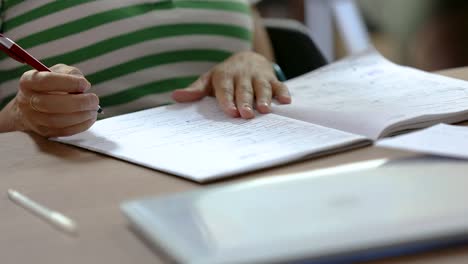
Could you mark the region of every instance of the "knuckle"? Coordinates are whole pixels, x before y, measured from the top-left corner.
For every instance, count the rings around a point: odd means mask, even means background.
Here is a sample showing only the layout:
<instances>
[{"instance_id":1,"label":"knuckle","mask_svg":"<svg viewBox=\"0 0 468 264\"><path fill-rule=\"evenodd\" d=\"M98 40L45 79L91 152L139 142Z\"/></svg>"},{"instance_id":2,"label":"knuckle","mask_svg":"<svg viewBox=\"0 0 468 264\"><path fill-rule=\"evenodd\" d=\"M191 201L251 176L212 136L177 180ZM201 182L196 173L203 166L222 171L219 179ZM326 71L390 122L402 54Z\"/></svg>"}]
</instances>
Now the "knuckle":
<instances>
[{"instance_id":1,"label":"knuckle","mask_svg":"<svg viewBox=\"0 0 468 264\"><path fill-rule=\"evenodd\" d=\"M88 95L92 98L93 102L93 106L97 106L99 103L99 98L96 94L92 93L91 93Z\"/></svg>"},{"instance_id":2,"label":"knuckle","mask_svg":"<svg viewBox=\"0 0 468 264\"><path fill-rule=\"evenodd\" d=\"M99 103L99 99L97 95L92 93L88 93L90 94L85 94L84 99L83 107L86 109L96 107Z\"/></svg>"},{"instance_id":3,"label":"knuckle","mask_svg":"<svg viewBox=\"0 0 468 264\"><path fill-rule=\"evenodd\" d=\"M225 83L219 86L220 91L221 90L225 93L229 94L233 94L233 87L230 85L226 83Z\"/></svg>"},{"instance_id":4,"label":"knuckle","mask_svg":"<svg viewBox=\"0 0 468 264\"><path fill-rule=\"evenodd\" d=\"M272 88L271 87L271 83L268 81L264 79L263 78L260 82L261 86L268 87Z\"/></svg>"},{"instance_id":5,"label":"knuckle","mask_svg":"<svg viewBox=\"0 0 468 264\"><path fill-rule=\"evenodd\" d=\"M64 73L72 75L83 75L82 73L78 68L74 67L68 67L65 71Z\"/></svg>"},{"instance_id":6,"label":"knuckle","mask_svg":"<svg viewBox=\"0 0 468 264\"><path fill-rule=\"evenodd\" d=\"M54 65L50 68L53 72L57 72L60 73L64 72L67 67L70 67L68 66L67 65L62 63L59 63Z\"/></svg>"},{"instance_id":7,"label":"knuckle","mask_svg":"<svg viewBox=\"0 0 468 264\"><path fill-rule=\"evenodd\" d=\"M26 73L24 74L20 77L19 83L18 83L20 88L26 88L28 85L30 80L29 75L28 77Z\"/></svg>"},{"instance_id":8,"label":"knuckle","mask_svg":"<svg viewBox=\"0 0 468 264\"><path fill-rule=\"evenodd\" d=\"M278 85L280 91L287 93L289 92L289 90L287 86L284 84L282 83Z\"/></svg>"},{"instance_id":9,"label":"knuckle","mask_svg":"<svg viewBox=\"0 0 468 264\"><path fill-rule=\"evenodd\" d=\"M224 95L232 95L234 94L234 90L232 86L228 83L217 83L219 84L215 85L215 91L217 94Z\"/></svg>"},{"instance_id":10,"label":"knuckle","mask_svg":"<svg viewBox=\"0 0 468 264\"><path fill-rule=\"evenodd\" d=\"M15 98L15 100L18 104L19 107L22 108L26 105L29 104L28 98L23 91L23 88L20 87Z\"/></svg>"},{"instance_id":11,"label":"knuckle","mask_svg":"<svg viewBox=\"0 0 468 264\"><path fill-rule=\"evenodd\" d=\"M69 85L69 87L75 89L80 90L78 89L82 88L82 84L85 82L84 78L76 78L76 76L70 75L65 75L64 77Z\"/></svg>"},{"instance_id":12,"label":"knuckle","mask_svg":"<svg viewBox=\"0 0 468 264\"><path fill-rule=\"evenodd\" d=\"M88 111L87 114L89 118L89 119L93 120L93 124L97 119L97 115L98 115L97 111Z\"/></svg>"},{"instance_id":13,"label":"knuckle","mask_svg":"<svg viewBox=\"0 0 468 264\"><path fill-rule=\"evenodd\" d=\"M34 75L35 70L31 70L22 74L21 78L20 76L19 85L21 87L28 87L31 82Z\"/></svg>"},{"instance_id":14,"label":"knuckle","mask_svg":"<svg viewBox=\"0 0 468 264\"><path fill-rule=\"evenodd\" d=\"M269 83L271 83L271 85L282 87L286 87L286 85L281 81L277 80L273 80Z\"/></svg>"},{"instance_id":15,"label":"knuckle","mask_svg":"<svg viewBox=\"0 0 468 264\"><path fill-rule=\"evenodd\" d=\"M59 63L52 66L54 68L60 68L67 67L67 65L63 63Z\"/></svg>"},{"instance_id":16,"label":"knuckle","mask_svg":"<svg viewBox=\"0 0 468 264\"><path fill-rule=\"evenodd\" d=\"M254 96L254 93L252 89L246 89L242 91L243 96L249 98Z\"/></svg>"},{"instance_id":17,"label":"knuckle","mask_svg":"<svg viewBox=\"0 0 468 264\"><path fill-rule=\"evenodd\" d=\"M223 68L219 68L221 69L217 69L214 71L214 75L217 80L221 80L230 78L231 77L231 73L227 70Z\"/></svg>"},{"instance_id":18,"label":"knuckle","mask_svg":"<svg viewBox=\"0 0 468 264\"><path fill-rule=\"evenodd\" d=\"M273 93L271 89L264 89L260 91L259 90L259 95L263 98L270 98L272 97L272 93Z\"/></svg>"},{"instance_id":19,"label":"knuckle","mask_svg":"<svg viewBox=\"0 0 468 264\"><path fill-rule=\"evenodd\" d=\"M47 87L49 81L48 77L48 73L44 72L37 72L33 74L32 82L33 81L36 87Z\"/></svg>"},{"instance_id":20,"label":"knuckle","mask_svg":"<svg viewBox=\"0 0 468 264\"><path fill-rule=\"evenodd\" d=\"M238 89L239 89L244 92L249 92L247 91L251 90L251 85L247 84L249 83L244 82L240 84L239 83Z\"/></svg>"},{"instance_id":21,"label":"knuckle","mask_svg":"<svg viewBox=\"0 0 468 264\"><path fill-rule=\"evenodd\" d=\"M237 53L232 57L243 59L247 59L251 57L256 55L257 54L251 51L242 51Z\"/></svg>"},{"instance_id":22,"label":"knuckle","mask_svg":"<svg viewBox=\"0 0 468 264\"><path fill-rule=\"evenodd\" d=\"M42 96L37 95L29 98L29 102L27 102L29 108L32 108L34 105L34 108L42 108L42 104L45 102L42 98ZM36 109L32 109L35 110L36 112Z\"/></svg>"},{"instance_id":23,"label":"knuckle","mask_svg":"<svg viewBox=\"0 0 468 264\"><path fill-rule=\"evenodd\" d=\"M216 93L215 95L221 103L222 102L226 102L224 103L232 102L234 100L234 96L233 92L229 90L223 93Z\"/></svg>"},{"instance_id":24,"label":"knuckle","mask_svg":"<svg viewBox=\"0 0 468 264\"><path fill-rule=\"evenodd\" d=\"M20 76L19 84L21 85L29 81L30 81L31 77L31 73L32 75L31 71L26 71L28 72L23 73L21 77Z\"/></svg>"},{"instance_id":25,"label":"knuckle","mask_svg":"<svg viewBox=\"0 0 468 264\"><path fill-rule=\"evenodd\" d=\"M270 84L265 78L257 77L255 79L255 83L259 86L270 86Z\"/></svg>"},{"instance_id":26,"label":"knuckle","mask_svg":"<svg viewBox=\"0 0 468 264\"><path fill-rule=\"evenodd\" d=\"M263 83L258 87L260 88L262 92L269 93L271 93L272 89L272 86L268 83Z\"/></svg>"},{"instance_id":27,"label":"knuckle","mask_svg":"<svg viewBox=\"0 0 468 264\"><path fill-rule=\"evenodd\" d=\"M60 63L61 64L57 64L51 67L51 70L56 73L66 74L73 75L83 75L81 71L78 68L64 64Z\"/></svg>"}]
</instances>

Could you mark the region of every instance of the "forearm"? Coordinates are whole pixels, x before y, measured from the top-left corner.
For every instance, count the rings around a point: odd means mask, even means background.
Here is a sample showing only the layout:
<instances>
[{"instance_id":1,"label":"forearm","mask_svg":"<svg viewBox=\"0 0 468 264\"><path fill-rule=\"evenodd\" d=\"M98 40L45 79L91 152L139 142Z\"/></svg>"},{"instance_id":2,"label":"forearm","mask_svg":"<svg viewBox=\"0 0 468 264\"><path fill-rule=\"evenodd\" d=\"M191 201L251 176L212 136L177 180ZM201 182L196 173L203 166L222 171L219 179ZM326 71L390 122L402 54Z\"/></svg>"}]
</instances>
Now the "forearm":
<instances>
[{"instance_id":1,"label":"forearm","mask_svg":"<svg viewBox=\"0 0 468 264\"><path fill-rule=\"evenodd\" d=\"M266 58L271 61L274 61L274 54L272 46L267 32L261 20L261 18L258 12L255 8L253 8L252 13L254 21L254 28L253 45L254 51L262 55Z\"/></svg>"}]
</instances>

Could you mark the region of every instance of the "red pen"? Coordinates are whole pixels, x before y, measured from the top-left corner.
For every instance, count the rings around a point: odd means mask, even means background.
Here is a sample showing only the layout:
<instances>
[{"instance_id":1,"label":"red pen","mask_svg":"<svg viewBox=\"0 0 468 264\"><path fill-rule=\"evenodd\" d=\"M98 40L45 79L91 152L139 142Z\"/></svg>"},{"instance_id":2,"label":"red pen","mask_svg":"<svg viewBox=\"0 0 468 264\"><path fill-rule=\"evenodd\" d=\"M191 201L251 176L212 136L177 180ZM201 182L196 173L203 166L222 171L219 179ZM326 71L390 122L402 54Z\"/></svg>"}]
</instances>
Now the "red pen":
<instances>
[{"instance_id":1,"label":"red pen","mask_svg":"<svg viewBox=\"0 0 468 264\"><path fill-rule=\"evenodd\" d=\"M35 69L39 71L44 71L51 72L51 70L46 66L27 52L27 51L22 48L13 41L2 34L0 34L0 49L12 58L20 62L20 63L24 63L29 65ZM99 105L97 112L102 113L102 109Z\"/></svg>"}]
</instances>

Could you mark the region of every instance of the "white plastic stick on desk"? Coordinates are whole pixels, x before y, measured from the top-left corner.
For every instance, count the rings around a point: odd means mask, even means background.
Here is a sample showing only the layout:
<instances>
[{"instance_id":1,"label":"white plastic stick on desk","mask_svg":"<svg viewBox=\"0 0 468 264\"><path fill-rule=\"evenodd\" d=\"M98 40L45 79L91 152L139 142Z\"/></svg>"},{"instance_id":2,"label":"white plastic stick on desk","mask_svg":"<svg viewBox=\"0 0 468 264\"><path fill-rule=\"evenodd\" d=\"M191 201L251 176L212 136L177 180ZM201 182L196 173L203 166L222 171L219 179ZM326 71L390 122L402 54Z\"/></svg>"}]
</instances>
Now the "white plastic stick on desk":
<instances>
[{"instance_id":1,"label":"white plastic stick on desk","mask_svg":"<svg viewBox=\"0 0 468 264\"><path fill-rule=\"evenodd\" d=\"M8 195L9 199L32 213L40 217L55 227L70 234L77 235L77 226L74 221L60 213L49 209L43 206L32 200L20 193L14 190L8 189Z\"/></svg>"}]
</instances>

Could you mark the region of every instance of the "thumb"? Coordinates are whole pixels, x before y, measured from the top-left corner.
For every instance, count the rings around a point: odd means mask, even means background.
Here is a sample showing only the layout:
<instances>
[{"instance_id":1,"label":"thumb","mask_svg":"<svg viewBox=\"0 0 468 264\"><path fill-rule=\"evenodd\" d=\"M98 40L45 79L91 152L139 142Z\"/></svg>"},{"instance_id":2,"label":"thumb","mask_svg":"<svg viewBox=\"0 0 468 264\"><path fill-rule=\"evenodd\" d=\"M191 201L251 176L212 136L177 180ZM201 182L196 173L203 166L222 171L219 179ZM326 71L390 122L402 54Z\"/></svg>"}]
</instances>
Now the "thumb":
<instances>
[{"instance_id":1,"label":"thumb","mask_svg":"<svg viewBox=\"0 0 468 264\"><path fill-rule=\"evenodd\" d=\"M83 74L82 71L78 69L78 68L63 64L57 64L50 67L50 68L52 72L58 73L71 75L79 77L82 77L86 80L82 80L82 83L88 83L84 86L87 87L83 89L84 91L88 90L91 86L89 82L85 79ZM70 94L79 94L83 92L81 91L77 92L70 92Z\"/></svg>"},{"instance_id":2,"label":"thumb","mask_svg":"<svg viewBox=\"0 0 468 264\"><path fill-rule=\"evenodd\" d=\"M183 89L180 89L173 91L172 96L173 99L178 102L189 102L199 100L208 95L211 87L210 82L211 84L211 73L207 73L203 75L189 86Z\"/></svg>"}]
</instances>

